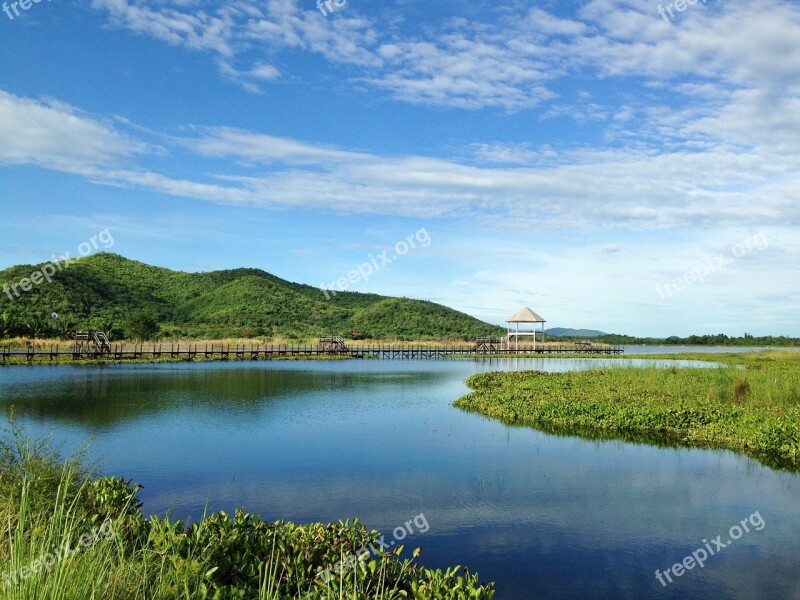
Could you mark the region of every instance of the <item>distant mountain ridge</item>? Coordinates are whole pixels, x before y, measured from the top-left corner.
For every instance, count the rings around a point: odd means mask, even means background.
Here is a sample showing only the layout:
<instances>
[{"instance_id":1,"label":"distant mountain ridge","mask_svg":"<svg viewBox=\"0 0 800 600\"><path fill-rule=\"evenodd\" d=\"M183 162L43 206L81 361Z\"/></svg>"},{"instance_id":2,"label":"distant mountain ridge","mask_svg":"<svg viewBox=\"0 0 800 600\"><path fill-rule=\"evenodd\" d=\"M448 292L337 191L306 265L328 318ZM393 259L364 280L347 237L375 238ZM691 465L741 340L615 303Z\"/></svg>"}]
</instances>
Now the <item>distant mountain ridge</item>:
<instances>
[{"instance_id":1,"label":"distant mountain ridge","mask_svg":"<svg viewBox=\"0 0 800 600\"><path fill-rule=\"evenodd\" d=\"M41 281L16 297L11 293L0 293L0 336L66 336L77 329L95 329L111 332L113 340L126 334L126 321L132 313L145 314L157 323L162 336L204 338L287 336L296 339L325 335L338 335L349 337L413 339L471 339L482 336L501 335L505 330L455 310L432 302L352 292L339 292L327 299L319 288L290 282L259 269L246 268L197 273L187 273L149 265L110 253L99 253L80 259L52 276L52 281ZM0 286L16 284L42 269L43 265L20 265L0 271ZM55 312L59 319L49 318Z\"/></svg>"},{"instance_id":2,"label":"distant mountain ridge","mask_svg":"<svg viewBox=\"0 0 800 600\"><path fill-rule=\"evenodd\" d=\"M576 329L555 327L555 328L545 329L544 333L550 335L560 337L585 337L589 338L605 336L610 334L597 330L585 329Z\"/></svg>"}]
</instances>

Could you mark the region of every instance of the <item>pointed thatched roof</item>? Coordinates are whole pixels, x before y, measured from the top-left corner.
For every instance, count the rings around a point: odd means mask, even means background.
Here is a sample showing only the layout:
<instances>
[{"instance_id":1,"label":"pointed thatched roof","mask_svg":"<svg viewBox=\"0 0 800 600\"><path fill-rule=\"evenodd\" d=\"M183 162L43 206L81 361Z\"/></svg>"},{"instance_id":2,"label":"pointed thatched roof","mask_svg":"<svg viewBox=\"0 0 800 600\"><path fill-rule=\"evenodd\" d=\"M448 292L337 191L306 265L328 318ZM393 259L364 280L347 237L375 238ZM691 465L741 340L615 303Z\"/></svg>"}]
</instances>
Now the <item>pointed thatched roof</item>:
<instances>
[{"instance_id":1,"label":"pointed thatched roof","mask_svg":"<svg viewBox=\"0 0 800 600\"><path fill-rule=\"evenodd\" d=\"M526 307L517 312L517 313L505 321L508 323L543 323L547 321L530 309Z\"/></svg>"}]
</instances>

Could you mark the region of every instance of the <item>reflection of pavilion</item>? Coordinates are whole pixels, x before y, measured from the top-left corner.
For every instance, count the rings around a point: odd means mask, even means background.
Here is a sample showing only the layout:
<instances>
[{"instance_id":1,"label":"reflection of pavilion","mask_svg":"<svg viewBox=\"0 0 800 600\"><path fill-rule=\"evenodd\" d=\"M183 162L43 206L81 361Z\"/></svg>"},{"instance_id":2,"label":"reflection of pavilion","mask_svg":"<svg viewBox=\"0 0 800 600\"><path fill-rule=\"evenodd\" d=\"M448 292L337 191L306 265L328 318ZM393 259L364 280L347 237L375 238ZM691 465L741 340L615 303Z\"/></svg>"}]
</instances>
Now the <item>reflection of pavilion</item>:
<instances>
[{"instance_id":1,"label":"reflection of pavilion","mask_svg":"<svg viewBox=\"0 0 800 600\"><path fill-rule=\"evenodd\" d=\"M517 312L517 313L505 321L508 323L507 344L509 349L512 349L511 341L514 337L514 350L519 350L519 336L533 336L533 349L536 350L536 336L535 323L542 323L542 333L543 331L543 325L546 321L540 316L530 309L526 307ZM533 331L520 331L519 328L520 323L531 323L535 325ZM512 331L511 323L517 326Z\"/></svg>"}]
</instances>

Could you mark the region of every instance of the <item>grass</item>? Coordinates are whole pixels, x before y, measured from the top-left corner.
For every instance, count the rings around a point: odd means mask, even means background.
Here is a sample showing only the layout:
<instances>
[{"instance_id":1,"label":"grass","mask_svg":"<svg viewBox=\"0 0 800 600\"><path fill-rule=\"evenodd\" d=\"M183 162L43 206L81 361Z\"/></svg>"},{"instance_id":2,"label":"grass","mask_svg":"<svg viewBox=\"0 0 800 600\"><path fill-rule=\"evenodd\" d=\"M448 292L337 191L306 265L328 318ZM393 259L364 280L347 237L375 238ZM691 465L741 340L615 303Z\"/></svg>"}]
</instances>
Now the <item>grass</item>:
<instances>
[{"instance_id":1,"label":"grass","mask_svg":"<svg viewBox=\"0 0 800 600\"><path fill-rule=\"evenodd\" d=\"M118 478L96 478L79 456L62 460L51 439L31 440L13 422L0 441L0 600L202 600L206 599L227 600L401 600L492 600L494 584L480 585L478 576L459 566L449 570L427 569L417 563L418 549L411 559L401 558L402 547L370 556L322 579L317 573L348 559L381 535L376 531L370 531L357 520L299 525L282 521L271 523L237 509L233 516L222 512L210 515L187 528L181 521L141 515L137 484Z\"/></svg>"},{"instance_id":2,"label":"grass","mask_svg":"<svg viewBox=\"0 0 800 600\"><path fill-rule=\"evenodd\" d=\"M753 354L697 354L641 357L722 362L720 368L704 369L692 368L618 367L587 371L559 373L527 372L477 374L467 380L473 392L455 402L456 407L497 419L509 424L528 426L561 434L577 434L595 438L613 438L677 446L728 449L746 454L772 467L800 472L800 352L770 351Z\"/></svg>"}]
</instances>

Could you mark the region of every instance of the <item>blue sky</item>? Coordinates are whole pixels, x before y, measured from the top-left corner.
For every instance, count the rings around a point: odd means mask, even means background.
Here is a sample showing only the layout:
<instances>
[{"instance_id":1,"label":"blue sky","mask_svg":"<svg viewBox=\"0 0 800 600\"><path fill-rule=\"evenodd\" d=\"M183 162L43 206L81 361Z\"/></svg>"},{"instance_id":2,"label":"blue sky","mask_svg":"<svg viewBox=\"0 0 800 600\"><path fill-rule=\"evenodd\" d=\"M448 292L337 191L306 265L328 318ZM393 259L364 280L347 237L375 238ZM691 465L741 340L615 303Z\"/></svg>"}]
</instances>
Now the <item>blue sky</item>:
<instances>
[{"instance_id":1,"label":"blue sky","mask_svg":"<svg viewBox=\"0 0 800 600\"><path fill-rule=\"evenodd\" d=\"M385 250L394 260L348 289L429 299L496 323L528 305L556 326L589 327L642 336L705 333L800 335L800 204L800 3L780 1L701 0L692 5L626 0L567 2L347 1L323 15L312 0L268 0L222 3L191 0L44 0L0 13L0 267L46 261L54 254L72 253L106 227L114 237L113 252L152 264L191 271L251 266L315 286L336 281ZM398 256L397 243L424 229L431 242Z\"/></svg>"}]
</instances>

